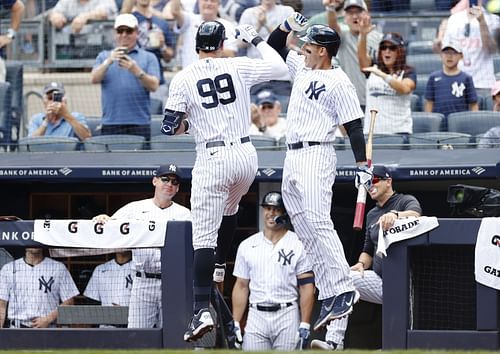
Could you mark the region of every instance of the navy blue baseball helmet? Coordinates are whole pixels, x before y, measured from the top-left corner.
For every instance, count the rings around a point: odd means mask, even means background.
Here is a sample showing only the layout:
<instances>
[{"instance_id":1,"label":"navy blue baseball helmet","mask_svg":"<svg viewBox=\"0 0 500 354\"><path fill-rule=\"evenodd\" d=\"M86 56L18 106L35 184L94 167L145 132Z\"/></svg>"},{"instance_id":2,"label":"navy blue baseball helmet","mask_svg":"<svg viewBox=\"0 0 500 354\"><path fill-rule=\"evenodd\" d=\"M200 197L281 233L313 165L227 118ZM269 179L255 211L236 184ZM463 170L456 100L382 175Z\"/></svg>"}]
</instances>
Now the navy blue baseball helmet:
<instances>
[{"instance_id":1,"label":"navy blue baseball helmet","mask_svg":"<svg viewBox=\"0 0 500 354\"><path fill-rule=\"evenodd\" d=\"M333 29L327 26L323 25L311 25L307 30L305 35L298 38L306 43L308 43L324 47L328 50L328 52L331 56L335 56L337 54L339 47L341 43L341 39L338 33Z\"/></svg>"},{"instance_id":2,"label":"navy blue baseball helmet","mask_svg":"<svg viewBox=\"0 0 500 354\"><path fill-rule=\"evenodd\" d=\"M209 52L214 51L220 48L226 38L225 28L223 24L217 21L206 21L201 24L198 29L196 36L196 48L197 54L200 50L202 51Z\"/></svg>"}]
</instances>

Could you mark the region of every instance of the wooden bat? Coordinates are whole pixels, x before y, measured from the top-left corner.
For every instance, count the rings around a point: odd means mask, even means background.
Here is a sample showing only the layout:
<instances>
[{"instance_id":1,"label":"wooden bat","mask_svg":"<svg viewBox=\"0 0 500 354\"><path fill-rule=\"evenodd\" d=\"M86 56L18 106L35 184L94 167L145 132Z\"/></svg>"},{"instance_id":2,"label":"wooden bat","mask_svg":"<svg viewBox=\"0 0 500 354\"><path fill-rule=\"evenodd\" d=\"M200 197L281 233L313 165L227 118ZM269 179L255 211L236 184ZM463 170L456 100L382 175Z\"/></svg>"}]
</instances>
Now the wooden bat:
<instances>
[{"instance_id":1,"label":"wooden bat","mask_svg":"<svg viewBox=\"0 0 500 354\"><path fill-rule=\"evenodd\" d=\"M354 219L353 226L353 230L359 231L363 228L367 191L365 188L360 186L358 190ZM375 109L370 110L371 116L367 142L366 145L366 155L368 167L372 167L372 160L373 138L373 134L376 116L378 111Z\"/></svg>"}]
</instances>

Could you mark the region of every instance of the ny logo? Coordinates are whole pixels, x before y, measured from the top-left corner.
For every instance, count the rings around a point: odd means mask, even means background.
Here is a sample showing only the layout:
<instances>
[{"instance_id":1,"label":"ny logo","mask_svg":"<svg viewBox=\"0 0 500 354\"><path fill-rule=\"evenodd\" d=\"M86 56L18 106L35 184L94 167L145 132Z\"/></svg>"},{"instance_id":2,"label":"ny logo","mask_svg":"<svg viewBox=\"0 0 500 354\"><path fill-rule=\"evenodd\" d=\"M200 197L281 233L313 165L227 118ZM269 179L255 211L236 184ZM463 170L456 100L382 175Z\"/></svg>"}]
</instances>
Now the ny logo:
<instances>
[{"instance_id":1,"label":"ny logo","mask_svg":"<svg viewBox=\"0 0 500 354\"><path fill-rule=\"evenodd\" d=\"M54 284L54 280L52 276L51 276L47 282L44 277L45 276L41 276L39 279L39 290L42 290L42 286L43 288L44 293L47 293L52 291L52 285Z\"/></svg>"},{"instance_id":2,"label":"ny logo","mask_svg":"<svg viewBox=\"0 0 500 354\"><path fill-rule=\"evenodd\" d=\"M450 93L456 97L462 97L464 93L465 87L464 83L457 84L459 83L455 82L452 85L452 92Z\"/></svg>"},{"instance_id":3,"label":"ny logo","mask_svg":"<svg viewBox=\"0 0 500 354\"><path fill-rule=\"evenodd\" d=\"M132 274L128 274L125 278L126 282L126 288L129 288L129 284L131 288L133 284L133 279L131 275Z\"/></svg>"},{"instance_id":4,"label":"ny logo","mask_svg":"<svg viewBox=\"0 0 500 354\"><path fill-rule=\"evenodd\" d=\"M314 82L311 82L308 88L305 92L306 95L309 95L308 99L313 99L313 97L316 101L318 98L320 93L324 92L326 90L325 85L317 81L312 81Z\"/></svg>"},{"instance_id":5,"label":"ny logo","mask_svg":"<svg viewBox=\"0 0 500 354\"><path fill-rule=\"evenodd\" d=\"M293 250L292 250L287 254L286 255L284 249L282 249L279 251L279 255L278 262L281 262L282 258L283 260L283 261L282 265L284 266L288 264L291 264L292 257L295 255Z\"/></svg>"}]
</instances>

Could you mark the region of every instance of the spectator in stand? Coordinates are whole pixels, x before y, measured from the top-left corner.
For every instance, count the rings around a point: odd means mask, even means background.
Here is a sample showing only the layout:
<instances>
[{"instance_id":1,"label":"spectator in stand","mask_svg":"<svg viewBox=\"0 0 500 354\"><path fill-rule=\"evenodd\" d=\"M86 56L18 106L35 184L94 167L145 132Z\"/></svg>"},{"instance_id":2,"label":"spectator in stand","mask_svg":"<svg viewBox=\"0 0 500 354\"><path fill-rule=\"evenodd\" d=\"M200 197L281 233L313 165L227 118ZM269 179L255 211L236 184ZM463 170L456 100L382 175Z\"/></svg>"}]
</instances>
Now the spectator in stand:
<instances>
[{"instance_id":1,"label":"spectator in stand","mask_svg":"<svg viewBox=\"0 0 500 354\"><path fill-rule=\"evenodd\" d=\"M136 0L135 10L132 14L138 19L138 46L154 54L157 58L160 69L160 80L158 90L151 92L151 97L164 101L168 95L168 87L164 78L163 72L162 59L167 63L175 56L175 39L174 35L170 29L167 21L160 17L156 16L151 5L151 0Z\"/></svg>"},{"instance_id":2,"label":"spectator in stand","mask_svg":"<svg viewBox=\"0 0 500 354\"><path fill-rule=\"evenodd\" d=\"M292 7L279 4L277 4L275 0L261 0L260 5L248 8L244 11L240 18L239 25L252 25L260 36L265 40L267 40L271 32L285 19L295 11ZM251 58L261 58L259 51L252 45L241 42L243 47L247 49L247 56Z\"/></svg>"},{"instance_id":3,"label":"spectator in stand","mask_svg":"<svg viewBox=\"0 0 500 354\"><path fill-rule=\"evenodd\" d=\"M43 92L43 104L46 112L36 114L32 117L29 126L28 135L33 137L40 136L78 137L82 141L92 136L87 124L86 118L83 114L76 112L71 112L70 113L63 83L51 82L44 87Z\"/></svg>"},{"instance_id":4,"label":"spectator in stand","mask_svg":"<svg viewBox=\"0 0 500 354\"><path fill-rule=\"evenodd\" d=\"M286 134L286 119L279 116L281 112L281 104L273 92L268 90L263 90L258 93L256 102L257 112L253 118L249 133L251 135L262 135L271 137L278 140Z\"/></svg>"},{"instance_id":5,"label":"spectator in stand","mask_svg":"<svg viewBox=\"0 0 500 354\"><path fill-rule=\"evenodd\" d=\"M498 81L496 81L491 90L491 95L493 103L493 111L498 112L500 112L500 80Z\"/></svg>"},{"instance_id":6,"label":"spectator in stand","mask_svg":"<svg viewBox=\"0 0 500 354\"><path fill-rule=\"evenodd\" d=\"M220 3L219 0L198 0L200 14L196 14L182 9L180 0L171 0L171 11L176 23L174 25L174 30L182 35L182 44L179 54L182 68L184 68L198 60L198 56L195 49L195 39L198 27L202 22L209 21L217 21L223 24L227 38L224 42L224 47L222 53L222 57L234 57L238 50L238 45L235 36L235 31L233 23L218 16L218 11Z\"/></svg>"},{"instance_id":7,"label":"spectator in stand","mask_svg":"<svg viewBox=\"0 0 500 354\"><path fill-rule=\"evenodd\" d=\"M334 12L336 18L339 25L344 25L344 0L322 0L322 3L325 7L325 11L317 14L311 17L308 22L308 27L316 24L329 25L328 16L328 12Z\"/></svg>"},{"instance_id":8,"label":"spectator in stand","mask_svg":"<svg viewBox=\"0 0 500 354\"><path fill-rule=\"evenodd\" d=\"M91 75L91 80L93 84L101 83L103 115L101 135L116 134L127 134L144 136L146 140L150 140L150 92L157 91L160 80L160 71L157 58L153 54L142 49L137 45L138 31L138 22L136 17L131 14L121 14L116 19L114 25L116 41L118 45L115 49L103 51L98 54Z\"/></svg>"},{"instance_id":9,"label":"spectator in stand","mask_svg":"<svg viewBox=\"0 0 500 354\"><path fill-rule=\"evenodd\" d=\"M459 69L458 64L462 57L462 50L458 42L443 42L441 54L443 65L442 69L431 74L428 80L425 95L425 100L424 110L427 112L436 112L441 113L446 117L451 113L465 111L477 111L479 108L477 96L472 77ZM443 126L441 130L447 130L447 126Z\"/></svg>"},{"instance_id":10,"label":"spectator in stand","mask_svg":"<svg viewBox=\"0 0 500 354\"><path fill-rule=\"evenodd\" d=\"M372 26L366 3L362 0L346 0L344 3L344 16L345 26L341 26L337 20L337 16L335 11L331 11L327 12L328 26L336 30L341 35L341 44L337 56L340 65L346 73L355 87L361 107L364 112L366 104L366 75L360 70L358 58L358 43L360 36L361 25L370 30L366 38L367 46L366 50L369 57L373 60L377 57L378 47L383 35Z\"/></svg>"},{"instance_id":11,"label":"spectator in stand","mask_svg":"<svg viewBox=\"0 0 500 354\"><path fill-rule=\"evenodd\" d=\"M496 126L491 128L486 132L484 134L479 140L478 144L478 148L496 148L500 147L500 126ZM491 90L491 94L493 102L493 112L500 112L500 81L496 81L494 85Z\"/></svg>"},{"instance_id":12,"label":"spectator in stand","mask_svg":"<svg viewBox=\"0 0 500 354\"><path fill-rule=\"evenodd\" d=\"M0 329L4 325L6 318L9 328L43 328L54 327L58 315L57 306L62 305L73 305L73 298L80 293L64 264L45 256L43 248L26 248L24 257L4 265L0 272Z\"/></svg>"},{"instance_id":13,"label":"spectator in stand","mask_svg":"<svg viewBox=\"0 0 500 354\"><path fill-rule=\"evenodd\" d=\"M374 12L383 12L402 11L406 11L410 10L410 0L371 0L371 10Z\"/></svg>"},{"instance_id":14,"label":"spectator in stand","mask_svg":"<svg viewBox=\"0 0 500 354\"><path fill-rule=\"evenodd\" d=\"M497 51L497 44L495 40L495 34L500 28L500 20L499 16L488 13L485 8L481 6L483 0L478 0L479 6L466 7L450 16L446 24L443 37L443 42L458 41L462 47L463 55L463 59L459 64L459 68L466 73L472 76L477 93L483 96L488 95L495 81L493 60L493 56Z\"/></svg>"},{"instance_id":15,"label":"spectator in stand","mask_svg":"<svg viewBox=\"0 0 500 354\"><path fill-rule=\"evenodd\" d=\"M6 73L5 58L6 54L4 50L7 45L11 44L15 37L19 28L24 12L24 5L22 1L18 0L0 0L0 6L4 9L9 10L10 14L10 22L9 27L5 34L0 36L0 82L5 82Z\"/></svg>"},{"instance_id":16,"label":"spectator in stand","mask_svg":"<svg viewBox=\"0 0 500 354\"><path fill-rule=\"evenodd\" d=\"M397 33L388 33L384 35L380 43L376 62L370 58L367 51L367 37L371 30L371 26L365 21L361 26L358 47L358 57L361 69L369 75L367 80L366 115L365 123L370 121L370 110L373 108L378 110L377 122L374 133L385 134L400 134L407 135L412 133L411 100L411 94L416 86L416 74L413 68L406 64L406 55L403 38ZM368 134L369 124L364 124L364 133Z\"/></svg>"},{"instance_id":17,"label":"spectator in stand","mask_svg":"<svg viewBox=\"0 0 500 354\"><path fill-rule=\"evenodd\" d=\"M70 23L68 30L74 33L80 33L89 20L111 20L116 16L117 12L116 4L114 0L59 0L55 7L50 11L49 18L50 23L57 29L61 29Z\"/></svg>"}]
</instances>

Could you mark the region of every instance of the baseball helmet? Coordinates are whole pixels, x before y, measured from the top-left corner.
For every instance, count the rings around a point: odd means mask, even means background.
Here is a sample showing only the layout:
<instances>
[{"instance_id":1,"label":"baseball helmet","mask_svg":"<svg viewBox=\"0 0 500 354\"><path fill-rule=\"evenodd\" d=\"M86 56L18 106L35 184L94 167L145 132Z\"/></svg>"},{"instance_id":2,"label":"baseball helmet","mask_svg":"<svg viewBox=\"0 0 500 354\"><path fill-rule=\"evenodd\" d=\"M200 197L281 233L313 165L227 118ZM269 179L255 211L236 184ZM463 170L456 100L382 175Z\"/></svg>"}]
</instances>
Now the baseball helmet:
<instances>
[{"instance_id":1,"label":"baseball helmet","mask_svg":"<svg viewBox=\"0 0 500 354\"><path fill-rule=\"evenodd\" d=\"M272 191L274 192L270 192L265 195L262 201L261 206L270 206L285 209L285 208L281 194L278 192Z\"/></svg>"},{"instance_id":2,"label":"baseball helmet","mask_svg":"<svg viewBox=\"0 0 500 354\"><path fill-rule=\"evenodd\" d=\"M328 52L331 56L335 56L337 54L339 47L341 43L341 39L338 33L333 29L327 26L323 25L311 25L307 30L305 35L298 38L306 43L313 44L327 48Z\"/></svg>"},{"instance_id":3,"label":"baseball helmet","mask_svg":"<svg viewBox=\"0 0 500 354\"><path fill-rule=\"evenodd\" d=\"M201 24L198 29L196 36L196 51L199 52L199 50L209 52L214 51L222 47L223 41L226 39L225 28L223 24L217 21L206 21Z\"/></svg>"}]
</instances>

